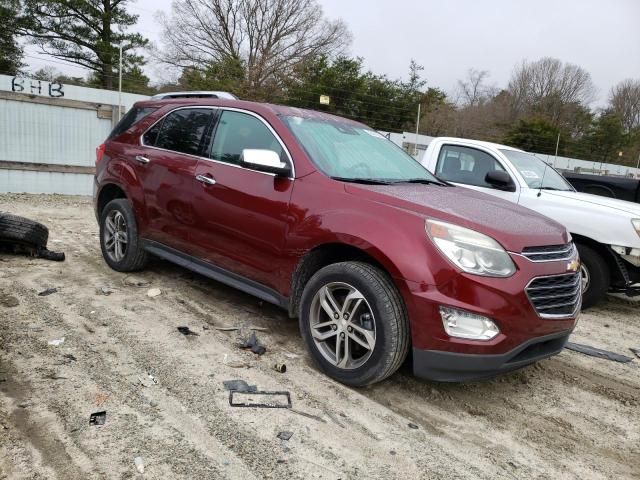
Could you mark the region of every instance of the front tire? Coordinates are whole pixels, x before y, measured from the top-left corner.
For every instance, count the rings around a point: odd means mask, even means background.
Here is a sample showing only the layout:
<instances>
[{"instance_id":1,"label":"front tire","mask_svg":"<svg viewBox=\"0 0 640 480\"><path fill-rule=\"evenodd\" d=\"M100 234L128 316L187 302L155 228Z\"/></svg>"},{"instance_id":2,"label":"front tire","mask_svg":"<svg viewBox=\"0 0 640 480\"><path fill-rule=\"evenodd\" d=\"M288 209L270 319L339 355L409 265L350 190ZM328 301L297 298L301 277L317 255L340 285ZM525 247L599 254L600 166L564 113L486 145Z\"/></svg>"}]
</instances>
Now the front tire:
<instances>
[{"instance_id":1,"label":"front tire","mask_svg":"<svg viewBox=\"0 0 640 480\"><path fill-rule=\"evenodd\" d=\"M581 270L583 285L583 293L582 308L586 309L591 307L603 300L609 289L611 278L610 268L605 260L598 252L588 245L581 243L576 243L581 261Z\"/></svg>"},{"instance_id":2,"label":"front tire","mask_svg":"<svg viewBox=\"0 0 640 480\"><path fill-rule=\"evenodd\" d=\"M129 272L142 269L147 264L147 253L142 247L138 234L136 220L128 199L116 199L109 202L104 208L100 216L100 243L103 256L107 264L113 269L120 272Z\"/></svg>"},{"instance_id":3,"label":"front tire","mask_svg":"<svg viewBox=\"0 0 640 480\"><path fill-rule=\"evenodd\" d=\"M358 262L343 262L326 266L314 274L305 287L301 299L299 320L301 333L313 361L322 372L342 383L351 386L362 386L381 381L395 372L406 358L410 343L410 331L408 317L402 300L391 280L383 271L369 264Z\"/></svg>"}]
</instances>

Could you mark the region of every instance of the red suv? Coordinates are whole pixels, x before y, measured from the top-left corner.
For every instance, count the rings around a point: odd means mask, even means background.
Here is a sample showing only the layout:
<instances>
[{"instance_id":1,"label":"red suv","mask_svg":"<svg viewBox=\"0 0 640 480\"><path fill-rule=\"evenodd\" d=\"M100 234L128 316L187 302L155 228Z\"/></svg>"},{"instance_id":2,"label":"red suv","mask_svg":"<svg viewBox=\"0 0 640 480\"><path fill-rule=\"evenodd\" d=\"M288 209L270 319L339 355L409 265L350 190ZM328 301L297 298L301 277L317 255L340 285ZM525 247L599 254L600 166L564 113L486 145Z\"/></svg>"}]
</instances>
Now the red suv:
<instances>
[{"instance_id":1,"label":"red suv","mask_svg":"<svg viewBox=\"0 0 640 480\"><path fill-rule=\"evenodd\" d=\"M573 328L582 302L578 257L570 237L562 226L534 212L499 199L442 182L379 133L359 123L323 113L282 106L214 98L153 99L135 104L96 153L95 206L103 255L110 268L124 272L142 269L150 253L287 309L290 317L298 317L301 333L312 358L323 372L345 384L358 386L380 381L395 372L409 355L417 376L442 381L470 380L507 372L560 352Z\"/></svg>"}]
</instances>

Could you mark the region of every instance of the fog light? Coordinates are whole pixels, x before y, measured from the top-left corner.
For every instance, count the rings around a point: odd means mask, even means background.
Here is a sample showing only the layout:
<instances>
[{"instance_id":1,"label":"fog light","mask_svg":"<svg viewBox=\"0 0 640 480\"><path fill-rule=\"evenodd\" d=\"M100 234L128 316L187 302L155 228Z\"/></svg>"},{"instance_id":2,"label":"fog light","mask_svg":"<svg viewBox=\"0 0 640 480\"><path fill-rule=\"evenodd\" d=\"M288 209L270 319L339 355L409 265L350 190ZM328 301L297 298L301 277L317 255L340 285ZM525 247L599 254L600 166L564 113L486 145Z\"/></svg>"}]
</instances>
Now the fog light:
<instances>
[{"instance_id":1,"label":"fog light","mask_svg":"<svg viewBox=\"0 0 640 480\"><path fill-rule=\"evenodd\" d=\"M450 336L460 338L478 340L491 340L500 333L498 326L493 321L488 318L465 311L449 307L440 306L440 313L445 331Z\"/></svg>"}]
</instances>

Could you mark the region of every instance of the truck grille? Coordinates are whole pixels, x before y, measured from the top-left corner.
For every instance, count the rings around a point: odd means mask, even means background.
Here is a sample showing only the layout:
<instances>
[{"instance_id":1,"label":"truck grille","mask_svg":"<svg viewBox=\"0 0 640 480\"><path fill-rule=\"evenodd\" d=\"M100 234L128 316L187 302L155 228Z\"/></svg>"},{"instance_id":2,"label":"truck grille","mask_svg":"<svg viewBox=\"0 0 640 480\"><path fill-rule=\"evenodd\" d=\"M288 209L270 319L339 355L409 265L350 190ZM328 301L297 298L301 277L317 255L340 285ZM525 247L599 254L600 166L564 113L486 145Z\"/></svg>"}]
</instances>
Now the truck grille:
<instances>
[{"instance_id":1,"label":"truck grille","mask_svg":"<svg viewBox=\"0 0 640 480\"><path fill-rule=\"evenodd\" d=\"M531 261L536 262L559 261L571 259L575 254L575 247L572 241L564 245L556 245L536 247L525 247L522 252L522 255Z\"/></svg>"},{"instance_id":2,"label":"truck grille","mask_svg":"<svg viewBox=\"0 0 640 480\"><path fill-rule=\"evenodd\" d=\"M537 313L544 318L550 318L569 317L576 313L581 303L581 298L582 280L580 272L534 278L526 288L526 292Z\"/></svg>"}]
</instances>

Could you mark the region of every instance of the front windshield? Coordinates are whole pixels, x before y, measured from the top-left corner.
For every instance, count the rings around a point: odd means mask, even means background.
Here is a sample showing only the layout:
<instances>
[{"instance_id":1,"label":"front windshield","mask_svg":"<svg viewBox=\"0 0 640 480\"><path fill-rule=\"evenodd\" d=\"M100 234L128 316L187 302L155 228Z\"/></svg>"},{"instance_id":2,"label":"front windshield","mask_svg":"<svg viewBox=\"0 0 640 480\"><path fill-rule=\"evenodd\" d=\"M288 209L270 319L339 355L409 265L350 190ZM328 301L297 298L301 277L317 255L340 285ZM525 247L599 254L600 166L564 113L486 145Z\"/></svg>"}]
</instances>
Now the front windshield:
<instances>
[{"instance_id":1,"label":"front windshield","mask_svg":"<svg viewBox=\"0 0 640 480\"><path fill-rule=\"evenodd\" d=\"M526 182L529 188L536 189L540 188L545 189L554 190L573 191L573 189L563 176L543 161L534 155L529 153L511 150L501 149L501 151L514 165Z\"/></svg>"},{"instance_id":2,"label":"front windshield","mask_svg":"<svg viewBox=\"0 0 640 480\"><path fill-rule=\"evenodd\" d=\"M306 118L295 116L282 116L283 120L314 163L321 171L330 177L344 181L359 181L375 183L400 183L408 181L430 183L441 183L419 163L401 149L374 130L351 123L317 118Z\"/></svg>"}]
</instances>

